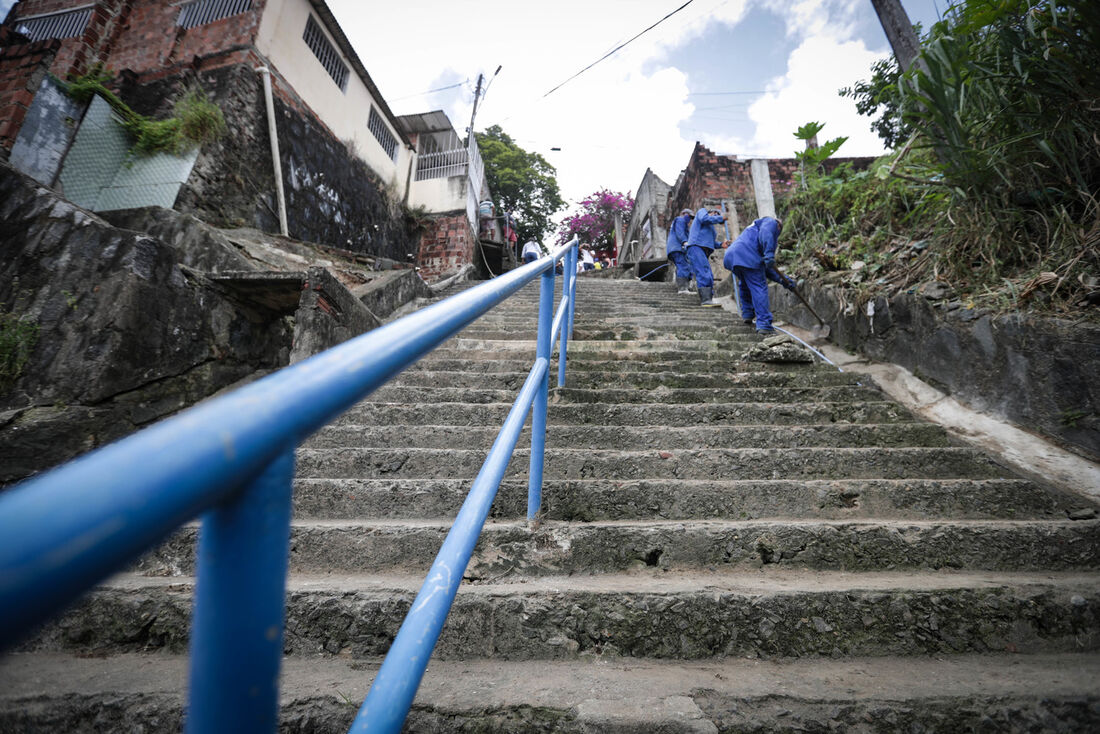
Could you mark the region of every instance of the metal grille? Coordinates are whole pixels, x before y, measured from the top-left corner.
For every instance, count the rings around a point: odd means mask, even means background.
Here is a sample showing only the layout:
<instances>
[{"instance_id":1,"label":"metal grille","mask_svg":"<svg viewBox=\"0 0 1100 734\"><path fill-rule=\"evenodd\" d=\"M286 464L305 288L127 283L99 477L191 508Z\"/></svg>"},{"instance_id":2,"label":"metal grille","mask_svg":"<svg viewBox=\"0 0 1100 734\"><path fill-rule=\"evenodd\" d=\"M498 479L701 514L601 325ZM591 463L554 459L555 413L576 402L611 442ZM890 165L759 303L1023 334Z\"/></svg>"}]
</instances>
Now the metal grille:
<instances>
[{"instance_id":1,"label":"metal grille","mask_svg":"<svg viewBox=\"0 0 1100 734\"><path fill-rule=\"evenodd\" d=\"M397 144L397 140L386 126L382 117L372 105L370 112L368 127L370 131L382 146L390 159L396 162Z\"/></svg>"},{"instance_id":2,"label":"metal grille","mask_svg":"<svg viewBox=\"0 0 1100 734\"><path fill-rule=\"evenodd\" d=\"M303 36L304 40L327 71L342 91L346 91L349 69L341 60L336 50L325 36L320 27L310 15Z\"/></svg>"},{"instance_id":3,"label":"metal grille","mask_svg":"<svg viewBox=\"0 0 1100 734\"><path fill-rule=\"evenodd\" d=\"M250 10L252 6L251 0L195 0L183 5L177 21L178 26L189 29Z\"/></svg>"},{"instance_id":4,"label":"metal grille","mask_svg":"<svg viewBox=\"0 0 1100 734\"><path fill-rule=\"evenodd\" d=\"M32 41L38 41L46 39L60 39L78 37L82 35L90 19L94 7L91 5L62 12L20 19L16 25L16 31L28 37Z\"/></svg>"}]
</instances>

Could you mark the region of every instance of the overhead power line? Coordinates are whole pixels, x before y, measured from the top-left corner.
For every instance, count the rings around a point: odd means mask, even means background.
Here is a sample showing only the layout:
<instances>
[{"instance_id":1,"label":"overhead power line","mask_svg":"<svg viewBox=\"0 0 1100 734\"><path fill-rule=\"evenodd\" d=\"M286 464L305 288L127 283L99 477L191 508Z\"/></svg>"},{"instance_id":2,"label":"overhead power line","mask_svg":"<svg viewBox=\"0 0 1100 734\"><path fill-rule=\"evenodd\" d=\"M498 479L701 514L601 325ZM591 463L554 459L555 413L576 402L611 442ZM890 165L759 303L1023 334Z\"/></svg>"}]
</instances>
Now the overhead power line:
<instances>
[{"instance_id":1,"label":"overhead power line","mask_svg":"<svg viewBox=\"0 0 1100 734\"><path fill-rule=\"evenodd\" d=\"M396 101L409 98L423 96L437 92L456 88L464 85L470 81L467 79L462 82L439 88L434 89L419 93L393 98L391 101Z\"/></svg>"},{"instance_id":2,"label":"overhead power line","mask_svg":"<svg viewBox=\"0 0 1100 734\"><path fill-rule=\"evenodd\" d=\"M626 41L620 44L604 55L558 85L543 95L543 99L556 91L569 82L582 74L604 60L608 58L627 45L662 23L691 4L695 0L689 0L653 24Z\"/></svg>"}]
</instances>

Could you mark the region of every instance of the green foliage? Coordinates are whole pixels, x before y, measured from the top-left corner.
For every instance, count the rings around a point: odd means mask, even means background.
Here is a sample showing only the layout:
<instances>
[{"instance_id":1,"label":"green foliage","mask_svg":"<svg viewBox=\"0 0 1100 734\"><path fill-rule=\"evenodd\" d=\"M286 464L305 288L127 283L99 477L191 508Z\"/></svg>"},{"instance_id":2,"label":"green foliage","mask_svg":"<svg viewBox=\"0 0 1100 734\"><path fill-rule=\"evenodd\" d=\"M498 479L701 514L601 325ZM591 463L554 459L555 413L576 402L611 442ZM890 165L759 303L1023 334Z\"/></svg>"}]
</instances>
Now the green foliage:
<instances>
[{"instance_id":1,"label":"green foliage","mask_svg":"<svg viewBox=\"0 0 1100 734\"><path fill-rule=\"evenodd\" d=\"M556 170L540 154L528 152L517 145L497 124L475 135L485 166L486 177L498 211L509 211L517 218L517 235L521 242L531 239L542 240L552 227L551 217L565 206L556 179Z\"/></svg>"},{"instance_id":2,"label":"green foliage","mask_svg":"<svg viewBox=\"0 0 1100 734\"><path fill-rule=\"evenodd\" d=\"M162 152L177 154L201 144L215 141L226 132L226 124L220 108L208 99L203 91L197 87L187 90L174 106L174 116L164 120L153 120L135 112L105 86L114 78L109 72L98 66L88 73L67 83L68 94L79 102L87 102L97 94L104 98L121 119L123 126L134 140L133 152L143 154Z\"/></svg>"},{"instance_id":3,"label":"green foliage","mask_svg":"<svg viewBox=\"0 0 1100 734\"><path fill-rule=\"evenodd\" d=\"M823 268L857 287L905 288L930 279L949 281L963 300L1001 310L1026 308L1067 314L1086 307L1086 297L1100 270L1100 148L1095 115L1100 108L1100 79L1095 72L1100 44L1100 3L1083 0L1031 2L1024 0L968 0L955 6L923 41L921 57L895 86L898 96L885 129L897 144L904 129L916 131L900 152L879 162L867 174L844 169L807 176L806 187L787 198L786 233L797 237L800 267ZM893 64L882 64L871 84L841 92L870 106L875 99L893 100L890 76L897 73ZM868 265L859 271L847 270L857 258Z\"/></svg>"},{"instance_id":4,"label":"green foliage","mask_svg":"<svg viewBox=\"0 0 1100 734\"><path fill-rule=\"evenodd\" d=\"M848 138L844 137L836 138L818 146L795 152L796 158L802 162L807 173L815 170L838 150ZM825 124L816 122L811 122L803 125L793 134L799 140L812 141L823 128Z\"/></svg>"},{"instance_id":5,"label":"green foliage","mask_svg":"<svg viewBox=\"0 0 1100 734\"><path fill-rule=\"evenodd\" d=\"M18 317L14 313L0 313L0 392L7 392L22 373L38 340L39 326L35 321Z\"/></svg>"},{"instance_id":6,"label":"green foliage","mask_svg":"<svg viewBox=\"0 0 1100 734\"><path fill-rule=\"evenodd\" d=\"M841 96L853 99L858 113L873 118L870 128L883 142L886 147L892 149L896 148L909 138L913 131L911 127L901 116L902 96L898 86L900 71L895 58L891 56L876 62L872 65L872 75L870 81L859 81L838 91Z\"/></svg>"}]
</instances>

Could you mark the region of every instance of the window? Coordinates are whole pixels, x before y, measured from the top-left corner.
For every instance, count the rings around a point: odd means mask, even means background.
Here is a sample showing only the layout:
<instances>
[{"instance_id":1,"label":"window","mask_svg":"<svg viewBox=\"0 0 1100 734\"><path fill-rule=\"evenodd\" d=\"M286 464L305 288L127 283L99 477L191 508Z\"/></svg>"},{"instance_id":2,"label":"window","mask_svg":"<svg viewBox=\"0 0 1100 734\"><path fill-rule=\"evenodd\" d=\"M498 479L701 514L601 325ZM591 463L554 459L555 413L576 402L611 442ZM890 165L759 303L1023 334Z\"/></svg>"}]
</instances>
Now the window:
<instances>
[{"instance_id":1,"label":"window","mask_svg":"<svg viewBox=\"0 0 1100 734\"><path fill-rule=\"evenodd\" d=\"M374 106L371 106L368 128L381 145L392 161L396 162L397 148L397 140L386 126L383 118L378 113Z\"/></svg>"},{"instance_id":2,"label":"window","mask_svg":"<svg viewBox=\"0 0 1100 734\"><path fill-rule=\"evenodd\" d=\"M349 69L340 59L338 53L331 43L325 36L320 27L310 15L303 36L304 40L320 62L342 91L346 91Z\"/></svg>"},{"instance_id":3,"label":"window","mask_svg":"<svg viewBox=\"0 0 1100 734\"><path fill-rule=\"evenodd\" d=\"M252 6L251 0L194 0L183 5L176 24L185 29L189 29L250 10Z\"/></svg>"},{"instance_id":4,"label":"window","mask_svg":"<svg viewBox=\"0 0 1100 734\"><path fill-rule=\"evenodd\" d=\"M61 39L77 37L82 35L90 19L93 7L90 5L62 12L24 18L16 21L16 31L28 37L32 41L38 41L46 39Z\"/></svg>"}]
</instances>

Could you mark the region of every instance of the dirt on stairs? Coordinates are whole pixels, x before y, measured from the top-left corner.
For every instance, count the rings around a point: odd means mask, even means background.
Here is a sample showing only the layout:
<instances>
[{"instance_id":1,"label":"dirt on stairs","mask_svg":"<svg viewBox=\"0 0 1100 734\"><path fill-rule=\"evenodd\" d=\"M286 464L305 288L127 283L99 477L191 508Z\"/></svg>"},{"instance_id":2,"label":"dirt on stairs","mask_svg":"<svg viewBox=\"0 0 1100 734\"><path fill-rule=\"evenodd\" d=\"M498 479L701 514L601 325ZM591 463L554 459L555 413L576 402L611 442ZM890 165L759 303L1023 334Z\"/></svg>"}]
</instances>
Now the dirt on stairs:
<instances>
[{"instance_id":1,"label":"dirt on stairs","mask_svg":"<svg viewBox=\"0 0 1100 734\"><path fill-rule=\"evenodd\" d=\"M702 308L667 285L581 277L566 388L551 388L543 512L535 526L524 522L529 432L524 432L406 725L407 732L567 732L1094 731L1100 728L1100 523L1092 500L1015 476L995 459L916 419L864 378L821 364L766 364L739 360L761 338L727 311ZM532 362L537 286L532 284L311 439L299 450L291 546L281 731L345 732ZM0 664L0 731L176 731L182 716L196 527L189 527L131 569L105 584Z\"/></svg>"}]
</instances>

